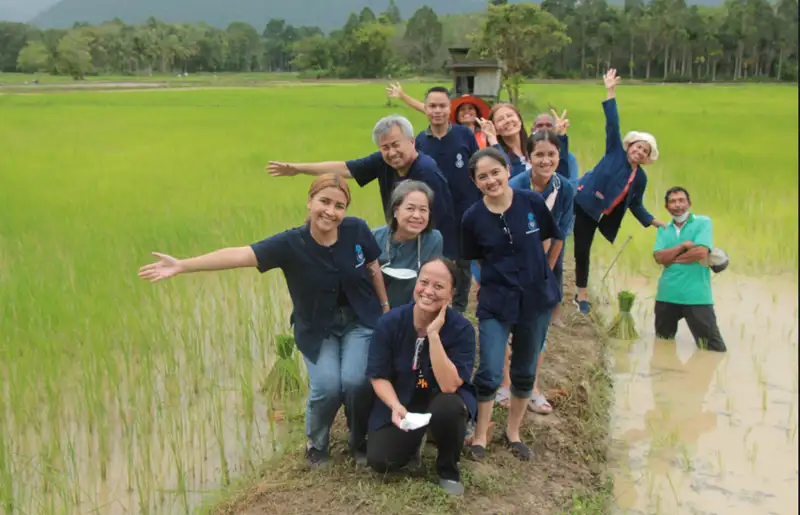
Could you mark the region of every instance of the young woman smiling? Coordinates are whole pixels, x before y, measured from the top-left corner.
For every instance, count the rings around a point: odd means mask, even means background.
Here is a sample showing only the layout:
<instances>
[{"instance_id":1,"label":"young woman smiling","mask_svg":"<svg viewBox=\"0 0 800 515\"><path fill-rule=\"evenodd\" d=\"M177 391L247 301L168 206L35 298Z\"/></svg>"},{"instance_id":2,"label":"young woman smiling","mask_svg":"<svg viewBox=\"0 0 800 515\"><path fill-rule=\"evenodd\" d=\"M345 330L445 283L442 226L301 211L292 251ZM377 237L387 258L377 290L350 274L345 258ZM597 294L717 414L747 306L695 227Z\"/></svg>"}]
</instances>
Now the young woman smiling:
<instances>
[{"instance_id":1,"label":"young woman smiling","mask_svg":"<svg viewBox=\"0 0 800 515\"><path fill-rule=\"evenodd\" d=\"M448 306L454 296L458 271L454 263L437 258L423 265L414 289L414 302L394 309L378 320L370 346L367 372L378 399L370 416L368 444L368 464L379 473L391 472L403 467L419 456L421 442L428 428L439 447L436 463L440 487L448 494L461 495L464 489L460 481L459 463L467 421L473 418L477 409L474 389L470 383L475 357L475 336L473 327L467 319ZM405 425L408 413L431 413L428 425L408 430Z\"/></svg>"},{"instance_id":2,"label":"young woman smiling","mask_svg":"<svg viewBox=\"0 0 800 515\"><path fill-rule=\"evenodd\" d=\"M538 131L529 137L526 147L532 166L530 174L517 176L511 179L510 183L513 189L528 191L535 191L543 197L560 231L565 238L569 235L573 214L574 190L570 182L556 171L566 169L569 165L569 150L566 132L568 125L564 112L561 117L556 117L555 133L548 130ZM553 408L541 392L538 385L546 342L543 340L539 353L536 375L531 401L528 407L531 411L541 414L549 414ZM553 271L559 291L563 297L563 264L564 248L562 242L549 240L543 243L548 257L557 256ZM509 397L510 377L508 372L510 353L509 348L506 355L505 376L496 398L497 402L507 405ZM553 308L552 317L557 317L560 303Z\"/></svg>"},{"instance_id":3,"label":"young woman smiling","mask_svg":"<svg viewBox=\"0 0 800 515\"><path fill-rule=\"evenodd\" d=\"M419 181L406 181L399 184L392 192L387 213L387 225L375 229L373 233L381 251L379 259L384 276L389 302L392 307L397 307L411 302L416 281L421 265L431 259L442 255L443 246L442 235L438 230L432 229L430 210L433 193L430 187Z\"/></svg>"},{"instance_id":4,"label":"young woman smiling","mask_svg":"<svg viewBox=\"0 0 800 515\"><path fill-rule=\"evenodd\" d=\"M159 260L140 269L140 278L156 282L180 274L248 267L255 267L262 273L278 267L284 274L293 304L292 322L297 346L306 361L310 383L310 390L306 413L307 456L312 467L327 463L330 428L340 407L344 403L350 435L350 449L357 462L365 463L367 423L374 396L365 374L369 344L373 328L382 311L388 311L389 305L378 261L380 250L366 223L361 219L345 216L350 202L350 192L345 179L333 174L325 174L316 179L309 189L307 204L308 216L306 224L280 233L248 246L221 249L211 253L186 259L177 259L165 254L153 253Z\"/></svg>"},{"instance_id":5,"label":"young woman smiling","mask_svg":"<svg viewBox=\"0 0 800 515\"><path fill-rule=\"evenodd\" d=\"M545 340L552 310L561 298L552 270L559 254L545 255L543 242L552 238L560 243L563 238L543 198L536 192L514 190L509 186L510 169L501 151L495 148L486 148L472 156L468 170L484 197L465 213L463 221L462 258L480 260L481 272L477 314L479 322L480 355L479 366L474 379L479 404L477 421L470 449L471 454L478 459L484 457L495 394L502 380L505 350L510 333L512 350L510 366L511 396L508 420L504 436L505 444L519 459L528 460L531 455L530 449L520 440L520 426L533 391L539 351Z\"/></svg>"}]
</instances>

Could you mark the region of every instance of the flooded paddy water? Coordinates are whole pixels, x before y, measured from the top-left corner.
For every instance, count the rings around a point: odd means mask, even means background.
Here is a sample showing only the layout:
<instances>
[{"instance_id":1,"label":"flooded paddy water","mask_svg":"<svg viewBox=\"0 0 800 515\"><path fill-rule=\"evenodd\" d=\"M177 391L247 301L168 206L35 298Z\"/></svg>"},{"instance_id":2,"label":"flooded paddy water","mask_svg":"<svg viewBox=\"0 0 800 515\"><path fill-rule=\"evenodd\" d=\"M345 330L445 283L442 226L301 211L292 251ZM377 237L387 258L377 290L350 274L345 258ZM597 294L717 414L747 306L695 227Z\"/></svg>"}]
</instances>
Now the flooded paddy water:
<instances>
[{"instance_id":1,"label":"flooded paddy water","mask_svg":"<svg viewBox=\"0 0 800 515\"><path fill-rule=\"evenodd\" d=\"M796 277L751 279L725 272L713 278L717 319L729 352L723 354L698 350L684 320L680 324L676 342L654 338L653 317L655 282L619 276L609 288L613 293L626 288L638 294L634 308L640 339L635 342L615 342L612 371L615 382L615 406L612 420L615 514L667 514L786 515L798 513L798 291Z\"/></svg>"}]
</instances>

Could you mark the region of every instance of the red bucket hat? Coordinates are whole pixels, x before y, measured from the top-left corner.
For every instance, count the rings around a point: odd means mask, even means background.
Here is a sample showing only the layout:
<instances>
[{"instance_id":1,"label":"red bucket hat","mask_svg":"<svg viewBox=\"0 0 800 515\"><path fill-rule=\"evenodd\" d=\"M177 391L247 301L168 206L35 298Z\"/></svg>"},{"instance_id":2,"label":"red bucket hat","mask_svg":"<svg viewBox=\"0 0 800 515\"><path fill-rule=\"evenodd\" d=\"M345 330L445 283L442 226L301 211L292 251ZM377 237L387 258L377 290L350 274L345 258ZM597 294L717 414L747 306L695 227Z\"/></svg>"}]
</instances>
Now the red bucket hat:
<instances>
[{"instance_id":1,"label":"red bucket hat","mask_svg":"<svg viewBox=\"0 0 800 515\"><path fill-rule=\"evenodd\" d=\"M489 117L491 110L491 108L487 102L473 95L465 94L451 102L450 122L454 124L457 123L456 114L460 106L466 104L470 104L474 105L478 113L478 116L485 119Z\"/></svg>"}]
</instances>

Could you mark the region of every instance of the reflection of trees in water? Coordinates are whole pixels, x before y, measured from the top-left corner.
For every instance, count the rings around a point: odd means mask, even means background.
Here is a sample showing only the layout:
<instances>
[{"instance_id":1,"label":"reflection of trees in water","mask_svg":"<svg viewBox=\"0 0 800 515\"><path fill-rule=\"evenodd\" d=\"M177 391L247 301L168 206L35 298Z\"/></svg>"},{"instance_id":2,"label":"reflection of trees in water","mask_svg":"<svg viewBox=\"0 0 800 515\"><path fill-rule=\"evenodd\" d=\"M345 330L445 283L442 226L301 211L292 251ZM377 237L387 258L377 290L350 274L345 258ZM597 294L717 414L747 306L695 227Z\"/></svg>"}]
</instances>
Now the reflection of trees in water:
<instances>
[{"instance_id":1,"label":"reflection of trees in water","mask_svg":"<svg viewBox=\"0 0 800 515\"><path fill-rule=\"evenodd\" d=\"M636 470L617 479L618 495L629 498L623 504L631 507L636 505L636 486L631 482L636 478L649 477L645 485L650 489L655 476L663 476L670 472L676 459L678 468L688 469L692 466L691 461L695 446L701 435L714 431L717 424L717 414L713 411L704 411L703 404L718 366L724 358L725 354L697 350L685 364L678 358L676 342L655 339L650 362L649 377L655 406L644 414L644 429L630 429L621 438L625 456L630 458L630 449L640 442L650 440L646 462L641 470ZM617 357L617 373L633 373L630 352Z\"/></svg>"}]
</instances>

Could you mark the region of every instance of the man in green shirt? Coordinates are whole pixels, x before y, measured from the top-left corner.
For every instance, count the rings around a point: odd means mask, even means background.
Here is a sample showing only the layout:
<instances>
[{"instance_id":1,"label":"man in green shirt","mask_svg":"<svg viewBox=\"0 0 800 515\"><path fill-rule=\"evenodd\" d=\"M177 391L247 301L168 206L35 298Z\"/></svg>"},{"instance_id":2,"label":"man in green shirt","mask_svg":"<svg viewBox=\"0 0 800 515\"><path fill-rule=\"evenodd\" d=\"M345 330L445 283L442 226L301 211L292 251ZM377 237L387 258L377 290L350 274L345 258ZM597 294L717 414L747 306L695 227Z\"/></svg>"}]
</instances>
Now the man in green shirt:
<instances>
[{"instance_id":1,"label":"man in green shirt","mask_svg":"<svg viewBox=\"0 0 800 515\"><path fill-rule=\"evenodd\" d=\"M659 338L674 339L680 319L684 318L699 347L718 352L726 352L726 347L719 331L714 310L711 286L711 271L707 265L709 253L713 247L711 218L690 213L691 201L688 191L680 186L668 189L665 198L666 208L672 216L672 221L665 226L658 228L654 250L654 260L665 268L659 278L655 309L655 331Z\"/></svg>"}]
</instances>

